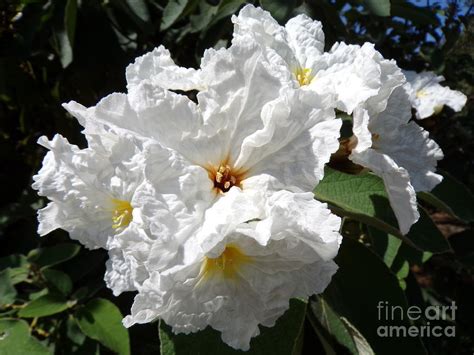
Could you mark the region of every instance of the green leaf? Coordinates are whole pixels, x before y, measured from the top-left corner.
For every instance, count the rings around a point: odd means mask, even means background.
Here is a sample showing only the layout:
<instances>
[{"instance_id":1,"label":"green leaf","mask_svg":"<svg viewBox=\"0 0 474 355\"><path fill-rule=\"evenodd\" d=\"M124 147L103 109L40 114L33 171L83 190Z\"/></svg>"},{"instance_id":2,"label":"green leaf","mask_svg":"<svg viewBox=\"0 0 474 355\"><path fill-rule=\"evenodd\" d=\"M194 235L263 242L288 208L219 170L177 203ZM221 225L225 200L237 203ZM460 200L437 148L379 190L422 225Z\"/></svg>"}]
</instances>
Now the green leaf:
<instances>
[{"instance_id":1,"label":"green leaf","mask_svg":"<svg viewBox=\"0 0 474 355\"><path fill-rule=\"evenodd\" d=\"M15 285L22 282L23 282L28 279L29 271L27 268L13 268L11 269L10 270L11 280L14 286Z\"/></svg>"},{"instance_id":2,"label":"green leaf","mask_svg":"<svg viewBox=\"0 0 474 355\"><path fill-rule=\"evenodd\" d=\"M391 235L370 227L369 226L368 230L371 237L372 247L375 252L380 256L385 263L392 271L396 275L399 280L400 285L402 289L406 289L406 279L409 273L410 265L421 265L429 259L432 254L428 252L423 252L417 249L411 247L405 243L401 243L399 239Z\"/></svg>"},{"instance_id":3,"label":"green leaf","mask_svg":"<svg viewBox=\"0 0 474 355\"><path fill-rule=\"evenodd\" d=\"M0 272L0 307L5 306L3 305L11 304L15 301L17 293L16 290L13 285L10 274L10 269L6 269Z\"/></svg>"},{"instance_id":4,"label":"green leaf","mask_svg":"<svg viewBox=\"0 0 474 355\"><path fill-rule=\"evenodd\" d=\"M36 339L30 335L28 324L24 320L6 319L0 319L0 354L11 355L17 354L40 355L53 354L49 350Z\"/></svg>"},{"instance_id":5,"label":"green leaf","mask_svg":"<svg viewBox=\"0 0 474 355\"><path fill-rule=\"evenodd\" d=\"M369 233L372 238L372 245L374 250L382 259L387 266L390 267L392 266L393 262L397 255L400 247L402 245L402 241L394 236L374 228L368 227Z\"/></svg>"},{"instance_id":6,"label":"green leaf","mask_svg":"<svg viewBox=\"0 0 474 355\"><path fill-rule=\"evenodd\" d=\"M219 21L236 13L240 6L246 2L245 0L224 0L220 2L217 14L213 17L211 22L210 22L209 26L211 26L215 24Z\"/></svg>"},{"instance_id":7,"label":"green leaf","mask_svg":"<svg viewBox=\"0 0 474 355\"><path fill-rule=\"evenodd\" d=\"M250 355L255 354L264 354L281 355L293 354L298 345L298 338L302 330L305 317L306 307L306 302L294 299L290 303L290 309L281 317L277 321L275 326L271 328L260 327L261 334L252 340L250 346L250 350L244 353ZM161 346L161 355L215 354L223 355L234 354L242 354L242 352L233 349L223 343L220 337L220 333L209 327L200 332L186 335L181 333L177 335L173 334L170 327L161 321L159 330Z\"/></svg>"},{"instance_id":8,"label":"green leaf","mask_svg":"<svg viewBox=\"0 0 474 355\"><path fill-rule=\"evenodd\" d=\"M430 25L437 26L439 25L439 21L435 13L428 8L424 8L416 6L412 4L405 0L391 0L391 15L403 18L412 21L416 25Z\"/></svg>"},{"instance_id":9,"label":"green leaf","mask_svg":"<svg viewBox=\"0 0 474 355\"><path fill-rule=\"evenodd\" d=\"M402 353L419 354L427 354L419 338L411 337L405 337L402 342L398 337L382 337L377 334L379 327L392 326L400 326L409 327L410 324L406 316L402 319L397 316L393 318L386 319L384 310L378 305L399 306L406 312L408 305L403 291L400 287L398 280L378 256L362 244L349 238L344 239L336 259L339 269L323 295L324 300L329 304L338 316L345 318L364 336L376 354L398 354ZM382 332L384 328L380 328Z\"/></svg>"},{"instance_id":10,"label":"green leaf","mask_svg":"<svg viewBox=\"0 0 474 355\"><path fill-rule=\"evenodd\" d=\"M73 305L73 303L67 301L65 297L61 295L52 293L48 293L30 302L23 308L18 313L20 317L29 318L43 317L48 316L62 312L67 309Z\"/></svg>"},{"instance_id":11,"label":"green leaf","mask_svg":"<svg viewBox=\"0 0 474 355\"><path fill-rule=\"evenodd\" d=\"M325 170L325 176L314 191L316 198L329 204L334 213L355 219L391 234L401 239L412 247L432 252L443 252L450 251L449 244L442 235L426 212L420 209L420 220L413 226L408 234L404 237L399 231L397 221L389 202L382 179L370 173L364 173L357 175L353 175L337 171L328 167Z\"/></svg>"},{"instance_id":12,"label":"green leaf","mask_svg":"<svg viewBox=\"0 0 474 355\"><path fill-rule=\"evenodd\" d=\"M61 263L72 258L77 255L80 250L80 246L75 244L69 243L63 243L55 246L36 249L32 250L28 255L28 261L35 263L39 267L50 267Z\"/></svg>"},{"instance_id":13,"label":"green leaf","mask_svg":"<svg viewBox=\"0 0 474 355\"><path fill-rule=\"evenodd\" d=\"M341 317L341 320L352 337L357 350L357 354L371 355L375 354L370 345L365 338L345 317Z\"/></svg>"},{"instance_id":14,"label":"green leaf","mask_svg":"<svg viewBox=\"0 0 474 355\"><path fill-rule=\"evenodd\" d=\"M48 285L48 287L54 291L59 291L62 295L67 295L71 292L73 284L69 276L61 271L50 269L45 269L42 273Z\"/></svg>"},{"instance_id":15,"label":"green leaf","mask_svg":"<svg viewBox=\"0 0 474 355\"><path fill-rule=\"evenodd\" d=\"M87 303L85 307L81 309L76 313L75 317L79 326L83 333L89 337L98 341L105 346L121 355L130 354L130 350L129 335L127 330L122 324L122 315L119 309L111 302L105 299L100 298L96 298Z\"/></svg>"},{"instance_id":16,"label":"green leaf","mask_svg":"<svg viewBox=\"0 0 474 355\"><path fill-rule=\"evenodd\" d=\"M291 14L297 5L297 0L260 0L260 4L262 8L270 12L277 21L281 23L285 22Z\"/></svg>"},{"instance_id":17,"label":"green leaf","mask_svg":"<svg viewBox=\"0 0 474 355\"><path fill-rule=\"evenodd\" d=\"M353 354L357 354L357 349L353 338L347 329L341 318L321 296L315 296L315 300L310 302L310 308L318 323L331 335L332 335L337 342L345 347ZM318 326L311 321L315 330L318 330Z\"/></svg>"},{"instance_id":18,"label":"green leaf","mask_svg":"<svg viewBox=\"0 0 474 355\"><path fill-rule=\"evenodd\" d=\"M65 68L72 62L73 58L73 50L75 35L77 15L77 0L67 0L65 8L64 17L64 27L57 30L56 35L58 41L59 47L59 55L62 67Z\"/></svg>"},{"instance_id":19,"label":"green leaf","mask_svg":"<svg viewBox=\"0 0 474 355\"><path fill-rule=\"evenodd\" d=\"M0 270L2 270L8 268L17 268L21 267L28 266L27 258L23 255L19 254L14 254L3 257L0 258Z\"/></svg>"},{"instance_id":20,"label":"green leaf","mask_svg":"<svg viewBox=\"0 0 474 355\"><path fill-rule=\"evenodd\" d=\"M207 27L210 23L213 17L217 14L218 10L218 6L214 6L210 5L205 2L199 3L200 13L195 15L190 15L190 21L192 32L197 32L201 31Z\"/></svg>"},{"instance_id":21,"label":"green leaf","mask_svg":"<svg viewBox=\"0 0 474 355\"><path fill-rule=\"evenodd\" d=\"M188 4L189 0L169 0L166 6L163 11L162 20L160 28L161 31L165 30L174 24L178 19L185 9Z\"/></svg>"},{"instance_id":22,"label":"green leaf","mask_svg":"<svg viewBox=\"0 0 474 355\"><path fill-rule=\"evenodd\" d=\"M399 236L398 224L390 206L382 179L373 174L367 173L356 175L348 174L326 167L324 179L319 183L314 192L317 199L329 203L338 207L348 215L369 224L393 234Z\"/></svg>"},{"instance_id":23,"label":"green leaf","mask_svg":"<svg viewBox=\"0 0 474 355\"><path fill-rule=\"evenodd\" d=\"M19 254L10 255L5 257L0 258L0 270L8 268L9 270L10 279L13 285L24 281L27 279L29 272L29 264L25 256Z\"/></svg>"},{"instance_id":24,"label":"green leaf","mask_svg":"<svg viewBox=\"0 0 474 355\"><path fill-rule=\"evenodd\" d=\"M149 22L150 20L150 16L146 3L146 1L142 0L126 0L126 2L130 8L138 18L145 22Z\"/></svg>"},{"instance_id":25,"label":"green leaf","mask_svg":"<svg viewBox=\"0 0 474 355\"><path fill-rule=\"evenodd\" d=\"M425 192L419 193L419 198L423 200L442 211L446 212L462 220L469 222L474 222L474 196L470 190L466 186L446 172L440 172L444 177L443 181L434 188L431 192L427 193Z\"/></svg>"},{"instance_id":26,"label":"green leaf","mask_svg":"<svg viewBox=\"0 0 474 355\"><path fill-rule=\"evenodd\" d=\"M385 17L390 16L391 8L390 4L390 0L364 0L365 5L367 6L371 13L378 16Z\"/></svg>"},{"instance_id":27,"label":"green leaf","mask_svg":"<svg viewBox=\"0 0 474 355\"><path fill-rule=\"evenodd\" d=\"M69 339L74 343L78 345L82 345L84 342L86 338L85 334L83 333L82 332L78 325L76 319L71 315L70 314L66 322L66 334Z\"/></svg>"},{"instance_id":28,"label":"green leaf","mask_svg":"<svg viewBox=\"0 0 474 355\"><path fill-rule=\"evenodd\" d=\"M434 253L451 252L451 248L447 240L436 226L431 218L423 207L419 205L418 207L420 215L420 219L411 228L407 236L420 250Z\"/></svg>"}]
</instances>

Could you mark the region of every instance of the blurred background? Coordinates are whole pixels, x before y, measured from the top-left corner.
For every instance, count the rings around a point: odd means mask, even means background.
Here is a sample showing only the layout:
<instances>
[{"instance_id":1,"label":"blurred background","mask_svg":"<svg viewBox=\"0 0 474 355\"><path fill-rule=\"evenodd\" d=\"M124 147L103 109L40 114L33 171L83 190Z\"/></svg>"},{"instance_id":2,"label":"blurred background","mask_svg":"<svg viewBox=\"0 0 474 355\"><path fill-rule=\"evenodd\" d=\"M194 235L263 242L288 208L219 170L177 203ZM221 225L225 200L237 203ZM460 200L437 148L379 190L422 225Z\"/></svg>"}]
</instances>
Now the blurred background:
<instances>
[{"instance_id":1,"label":"blurred background","mask_svg":"<svg viewBox=\"0 0 474 355\"><path fill-rule=\"evenodd\" d=\"M128 314L134 294L125 294L115 299L105 287L103 277L106 252L86 250L71 242L66 232L56 231L41 239L37 235L36 210L46 203L31 190L32 177L40 167L46 150L35 144L38 138L59 133L81 147L86 145L79 124L61 108L61 103L74 100L86 106L94 105L105 95L126 90L125 67L137 57L163 43L170 51L178 65L197 68L205 48L228 46L232 32L231 16L247 2L239 0L2 0L0 7L0 201L0 271L0 328L0 333L9 323L1 323L2 318L22 317L28 322L28 332L18 330L18 337L29 343L26 334L32 334L41 351L63 354L106 354L123 346L98 342L86 331L87 325L80 324L81 332L73 320L84 307L92 307L90 301L97 298L110 301L120 309L122 314ZM359 45L371 41L385 57L395 59L401 68L419 71L430 70L445 76L447 85L466 94L469 100L461 113L455 113L446 107L440 114L419 122L441 146L446 157L438 165L457 184L460 213L449 213L429 203L425 206L442 235L450 241L453 251L419 259L402 260L397 270L391 270L405 281L404 291L410 304L448 304L454 299L459 307L456 320L457 337L423 339L425 348L432 354L472 354L474 350L472 339L474 332L474 249L472 192L474 187L474 4L468 0L437 1L375 0L261 0L252 2L268 10L281 23L298 13L305 13L323 23L327 51L337 40ZM13 306L45 295L51 288L63 295L60 301L68 305L42 316L19 315ZM129 332L132 354L158 354L160 350L156 324L131 327ZM302 353L314 353L328 351L320 334L312 330L306 321ZM328 335L337 353L351 353L336 337ZM0 354L17 354L20 348L2 349L0 340ZM345 224L348 236L359 233L350 222ZM101 307L111 318L110 304L104 302ZM386 11L385 3L390 3L390 14ZM119 315L109 322L121 321Z\"/></svg>"}]
</instances>

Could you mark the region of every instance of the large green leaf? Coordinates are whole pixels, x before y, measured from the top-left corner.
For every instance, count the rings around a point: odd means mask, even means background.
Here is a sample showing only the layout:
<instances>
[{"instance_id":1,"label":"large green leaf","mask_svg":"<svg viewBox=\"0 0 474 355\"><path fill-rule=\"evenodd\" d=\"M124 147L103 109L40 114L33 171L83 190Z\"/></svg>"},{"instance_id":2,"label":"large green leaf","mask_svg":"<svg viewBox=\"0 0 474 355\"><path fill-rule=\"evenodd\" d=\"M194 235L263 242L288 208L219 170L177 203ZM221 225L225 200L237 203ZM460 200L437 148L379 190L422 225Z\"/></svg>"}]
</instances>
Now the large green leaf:
<instances>
[{"instance_id":1,"label":"large green leaf","mask_svg":"<svg viewBox=\"0 0 474 355\"><path fill-rule=\"evenodd\" d=\"M28 324L24 320L6 319L0 319L0 354L5 355L16 355L14 354L23 355L46 355L53 353L49 350L37 340L31 336Z\"/></svg>"},{"instance_id":2,"label":"large green leaf","mask_svg":"<svg viewBox=\"0 0 474 355\"><path fill-rule=\"evenodd\" d=\"M224 0L220 2L219 7L217 14L213 17L211 22L210 22L209 26L211 26L215 24L219 21L223 19L236 13L240 6L245 3L245 0Z\"/></svg>"},{"instance_id":3,"label":"large green leaf","mask_svg":"<svg viewBox=\"0 0 474 355\"><path fill-rule=\"evenodd\" d=\"M429 259L432 254L428 252L424 252L411 247L405 243L402 243L401 240L389 234L374 228L368 227L368 232L371 237L372 249L381 257L385 264L389 267L399 280L401 286L404 290L406 286L406 282L405 280L409 273L409 269L410 265L421 265Z\"/></svg>"},{"instance_id":4,"label":"large green leaf","mask_svg":"<svg viewBox=\"0 0 474 355\"><path fill-rule=\"evenodd\" d=\"M374 226L380 228L398 236L400 235L396 218L389 204L383 181L375 175L368 173L356 175L348 174L326 167L324 179L319 183L314 192L317 199L327 202L340 208L345 213Z\"/></svg>"},{"instance_id":5,"label":"large green leaf","mask_svg":"<svg viewBox=\"0 0 474 355\"><path fill-rule=\"evenodd\" d=\"M250 346L250 350L245 353L250 355L254 354L291 355L299 347L298 340L304 323L306 308L306 302L299 300L291 300L290 305L290 309L277 321L275 326L271 328L261 327L261 334L252 340ZM209 327L204 330L197 333L187 335L181 334L176 335L172 333L171 328L161 321L159 330L161 346L161 355L180 355L203 354L217 354L221 355L242 354L242 352L233 349L223 343L220 337L220 333L214 330Z\"/></svg>"},{"instance_id":6,"label":"large green leaf","mask_svg":"<svg viewBox=\"0 0 474 355\"><path fill-rule=\"evenodd\" d=\"M325 172L325 177L315 189L316 198L329 204L331 209L337 214L355 219L391 234L401 239L413 247L436 253L450 251L450 246L428 215L420 208L420 219L405 237L399 231L397 221L389 202L382 179L370 173L355 175L345 173L326 167Z\"/></svg>"},{"instance_id":7,"label":"large green leaf","mask_svg":"<svg viewBox=\"0 0 474 355\"><path fill-rule=\"evenodd\" d=\"M9 268L8 268L0 272L0 307L14 302L16 298L17 293L14 287L12 282Z\"/></svg>"},{"instance_id":8,"label":"large green leaf","mask_svg":"<svg viewBox=\"0 0 474 355\"><path fill-rule=\"evenodd\" d=\"M387 233L371 227L368 227L369 234L372 238L372 246L374 250L382 259L389 268L391 267L395 259L402 244L401 240Z\"/></svg>"},{"instance_id":9,"label":"large green leaf","mask_svg":"<svg viewBox=\"0 0 474 355\"><path fill-rule=\"evenodd\" d=\"M27 260L25 256L20 254L13 254L11 255L6 256L0 258L0 270L2 270L6 268L13 268L22 267L28 265L28 264Z\"/></svg>"},{"instance_id":10,"label":"large green leaf","mask_svg":"<svg viewBox=\"0 0 474 355\"><path fill-rule=\"evenodd\" d=\"M169 0L163 12L161 25L160 28L162 31L165 30L171 26L176 22L183 12L188 4L189 0Z\"/></svg>"},{"instance_id":11,"label":"large green leaf","mask_svg":"<svg viewBox=\"0 0 474 355\"><path fill-rule=\"evenodd\" d=\"M416 6L409 2L405 0L391 0L391 15L403 18L412 21L416 25L432 25L436 26L439 25L439 21L434 11L433 11L428 8L424 8Z\"/></svg>"},{"instance_id":12,"label":"large green leaf","mask_svg":"<svg viewBox=\"0 0 474 355\"><path fill-rule=\"evenodd\" d=\"M67 0L65 7L64 14L64 20L63 27L57 29L55 33L56 35L59 47L59 57L61 63L64 69L72 62L73 58L73 49L75 36L77 13L77 0Z\"/></svg>"},{"instance_id":13,"label":"large green leaf","mask_svg":"<svg viewBox=\"0 0 474 355\"><path fill-rule=\"evenodd\" d=\"M444 177L443 181L434 188L431 192L427 193L425 192L419 193L419 197L433 206L458 218L465 221L470 222L474 221L474 196L470 190L466 186L446 172L440 172Z\"/></svg>"},{"instance_id":14,"label":"large green leaf","mask_svg":"<svg viewBox=\"0 0 474 355\"><path fill-rule=\"evenodd\" d=\"M420 217L417 223L412 226L407 236L415 245L409 245L423 251L425 251L434 253L453 252L447 240L436 226L431 218L423 207L418 205Z\"/></svg>"},{"instance_id":15,"label":"large green leaf","mask_svg":"<svg viewBox=\"0 0 474 355\"><path fill-rule=\"evenodd\" d=\"M74 303L68 302L65 297L59 294L51 293L47 294L35 299L30 302L23 308L19 312L20 317L28 318L32 318L49 316L54 314L59 313L69 308Z\"/></svg>"},{"instance_id":16,"label":"large green leaf","mask_svg":"<svg viewBox=\"0 0 474 355\"><path fill-rule=\"evenodd\" d=\"M390 16L391 9L390 0L364 0L364 3L373 14L384 17Z\"/></svg>"},{"instance_id":17,"label":"large green leaf","mask_svg":"<svg viewBox=\"0 0 474 355\"><path fill-rule=\"evenodd\" d=\"M329 345L332 341L331 336L341 345L345 347L352 354L357 354L357 348L353 338L347 329L341 318L321 296L315 296L315 300L310 301L310 306L311 314L309 318L315 330L319 332L319 337L324 338ZM318 329L321 327L326 331L324 333ZM313 323L318 321L318 324ZM332 343L330 347L333 347Z\"/></svg>"},{"instance_id":18,"label":"large green leaf","mask_svg":"<svg viewBox=\"0 0 474 355\"><path fill-rule=\"evenodd\" d=\"M361 243L345 237L336 260L340 268L323 295L324 299L339 317L344 317L360 332L377 354L398 354L402 353L419 354L425 354L426 352L419 338L411 337L405 337L402 342L398 337L382 337L377 334L378 327L391 326L411 326L406 318L385 319L383 310L378 308L379 305L398 306L404 310L406 315L407 304L404 293L400 287L397 278L377 255Z\"/></svg>"},{"instance_id":19,"label":"large green leaf","mask_svg":"<svg viewBox=\"0 0 474 355\"><path fill-rule=\"evenodd\" d=\"M77 255L80 250L80 246L75 244L69 243L63 243L55 246L36 249L32 250L28 255L28 260L34 263L40 267L48 267L56 265L72 258Z\"/></svg>"},{"instance_id":20,"label":"large green leaf","mask_svg":"<svg viewBox=\"0 0 474 355\"><path fill-rule=\"evenodd\" d=\"M145 0L126 0L126 2L135 15L141 19L142 21L147 22L150 20L150 16L147 5Z\"/></svg>"},{"instance_id":21,"label":"large green leaf","mask_svg":"<svg viewBox=\"0 0 474 355\"><path fill-rule=\"evenodd\" d=\"M71 292L73 284L69 276L61 271L50 269L45 269L42 273L47 283L49 288L55 291L59 291L62 295L67 295Z\"/></svg>"},{"instance_id":22,"label":"large green leaf","mask_svg":"<svg viewBox=\"0 0 474 355\"><path fill-rule=\"evenodd\" d=\"M100 298L96 298L87 303L86 306L79 310L75 316L78 324L83 333L89 337L98 341L105 346L121 355L130 354L130 344L128 330L121 323L123 317L119 309L111 302L105 299Z\"/></svg>"},{"instance_id":23,"label":"large green leaf","mask_svg":"<svg viewBox=\"0 0 474 355\"><path fill-rule=\"evenodd\" d=\"M14 285L21 282L25 281L28 277L29 271L29 263L24 255L17 254L13 254L5 257L0 258L0 270L9 269L9 274L11 282Z\"/></svg>"},{"instance_id":24,"label":"large green leaf","mask_svg":"<svg viewBox=\"0 0 474 355\"><path fill-rule=\"evenodd\" d=\"M298 1L294 0L260 0L260 4L262 8L270 12L275 19L281 23L285 22L291 14L297 5Z\"/></svg>"}]
</instances>

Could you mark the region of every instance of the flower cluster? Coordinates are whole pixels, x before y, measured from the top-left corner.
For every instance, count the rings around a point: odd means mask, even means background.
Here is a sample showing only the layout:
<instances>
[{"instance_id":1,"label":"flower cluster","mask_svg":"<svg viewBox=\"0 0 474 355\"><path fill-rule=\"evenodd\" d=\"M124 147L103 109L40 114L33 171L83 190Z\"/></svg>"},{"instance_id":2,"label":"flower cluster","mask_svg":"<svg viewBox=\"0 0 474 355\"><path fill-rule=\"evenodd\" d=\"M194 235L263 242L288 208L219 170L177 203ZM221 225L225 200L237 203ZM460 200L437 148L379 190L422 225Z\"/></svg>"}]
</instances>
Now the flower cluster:
<instances>
[{"instance_id":1,"label":"flower cluster","mask_svg":"<svg viewBox=\"0 0 474 355\"><path fill-rule=\"evenodd\" d=\"M419 217L415 191L430 191L443 178L435 172L437 161L442 158L441 150L411 118L411 108L415 107L419 118L427 117L445 103L458 111L466 101L464 95L439 86L439 78L429 73L417 74L401 71L393 60L386 60L368 42L362 46L338 43L325 53L322 25L304 15L295 16L283 28L265 11L247 4L233 19L234 32L231 46L225 50L206 49L199 70L176 66L166 48L160 47L138 59L126 69L127 93L114 93L102 99L96 106L87 108L73 101L63 105L83 126L88 147L82 150L57 134L51 141L42 136L38 142L49 150L32 186L52 202L38 212L40 236L60 227L88 248L105 248L109 253L105 278L108 287L117 295L125 291L138 291L130 315L124 319L125 326L162 319L176 332L191 333L210 326L221 332L223 341L236 349L249 349L250 340L259 334L259 325L270 326L288 309L291 297L303 298L324 291L337 269L334 259L341 243L340 218L331 213L326 204L314 200L312 191L323 177L325 164L346 159L361 169L368 169L383 179L402 233L406 233ZM335 112L344 112L352 118L352 136L340 137L342 121Z\"/></svg>"}]
</instances>

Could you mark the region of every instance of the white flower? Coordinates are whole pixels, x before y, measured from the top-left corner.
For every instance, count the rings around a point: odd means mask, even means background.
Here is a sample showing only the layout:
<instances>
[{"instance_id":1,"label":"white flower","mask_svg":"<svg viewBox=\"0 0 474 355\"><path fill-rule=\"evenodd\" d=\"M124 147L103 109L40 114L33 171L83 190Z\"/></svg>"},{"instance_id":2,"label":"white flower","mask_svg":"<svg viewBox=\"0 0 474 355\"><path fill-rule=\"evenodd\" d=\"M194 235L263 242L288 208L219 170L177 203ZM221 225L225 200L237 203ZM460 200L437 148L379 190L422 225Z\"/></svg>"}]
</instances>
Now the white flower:
<instances>
[{"instance_id":1,"label":"white flower","mask_svg":"<svg viewBox=\"0 0 474 355\"><path fill-rule=\"evenodd\" d=\"M144 323L152 321L159 317L172 327L174 332L190 333L203 329L209 325L222 333L222 341L237 349L248 350L251 338L259 334L259 325L273 326L275 322L289 307L289 299L295 297L306 297L324 290L337 269L332 259L336 256L341 239L339 232L340 219L330 213L325 204L315 201L311 193L293 193L282 191L274 194L267 199L254 192L252 196L235 189L228 192L226 202L222 199L217 202L200 231L194 239L196 246L184 265L180 265L160 273L153 273L140 289L132 308L132 315L124 318L124 324L128 327L136 323Z\"/></svg>"},{"instance_id":2,"label":"white flower","mask_svg":"<svg viewBox=\"0 0 474 355\"><path fill-rule=\"evenodd\" d=\"M113 94L103 99L94 107L86 108L74 102L66 104L65 108L83 124L87 137L96 137L98 126L111 136L132 135L140 142L145 155L145 182L137 195L142 202L140 212L146 235L153 237L152 247L139 241L147 238L137 235L114 239L113 247L123 253L112 252L108 266L107 283L118 293L130 287L128 276L120 278L129 264L136 273L164 272L175 265L187 265L190 257L199 244L190 242L209 218L213 219L211 211L226 206L227 195L236 189L251 200L258 190L262 199L281 189L293 191L312 191L323 175L325 164L339 145L338 140L341 121L335 119L330 96L322 96L312 92L281 88L280 82L271 75L271 64L259 46L250 43L246 46L234 46L229 50L209 51L203 62L202 69L209 87L197 95L197 104L186 97L159 87L152 81L144 81L138 84L128 94ZM179 208L176 213L171 202L166 200L169 214L163 214L162 202L163 188L175 181L181 194L176 193L173 201ZM152 161L158 155L153 152L154 146L166 148L171 156L162 163ZM174 172L163 181L164 168L171 163ZM233 210L228 216L239 215L239 211ZM189 183L177 184L185 178Z\"/></svg>"},{"instance_id":3,"label":"white flower","mask_svg":"<svg viewBox=\"0 0 474 355\"><path fill-rule=\"evenodd\" d=\"M71 238L78 240L87 247L93 249L106 246L108 238L119 234L130 228L134 228L138 217L133 207L137 202L135 198L135 192L143 180L143 157L132 142L127 139L118 139L111 152L104 149L80 149L76 146L71 144L63 137L57 134L50 142L43 136L37 142L50 150L44 158L42 169L33 178L34 182L32 186L40 195L48 197L52 202L38 212L39 225L38 229L39 235L44 235L57 228L61 228L69 232Z\"/></svg>"},{"instance_id":4,"label":"white flower","mask_svg":"<svg viewBox=\"0 0 474 355\"><path fill-rule=\"evenodd\" d=\"M48 197L52 202L38 212L39 225L38 232L42 236L57 228L61 228L69 232L71 238L76 239L89 248L104 248L109 250L110 259L107 263L106 282L115 294L134 289L149 276L144 265L154 241L179 240L187 237L186 231L202 220L205 208L200 208L200 203L207 207L208 203L201 202L203 191L198 188L208 183L208 175L191 166L185 166L173 152L150 142L134 142L134 138L127 134L115 135L105 131L97 131L98 135L91 140L91 147L82 150L68 143L66 139L57 134L50 142L43 136L38 142L50 150L43 161L43 166L34 179L33 188L37 189L39 194ZM176 254L176 250L163 250L160 255L164 263ZM153 174L147 173L146 168L156 170Z\"/></svg>"},{"instance_id":5,"label":"white flower","mask_svg":"<svg viewBox=\"0 0 474 355\"><path fill-rule=\"evenodd\" d=\"M402 87L398 87L393 92L388 101L386 109L379 113L361 106L354 111L353 119L353 129L356 139L350 158L354 162L372 170L375 174L383 178L392 208L398 220L401 233L406 234L419 217L416 200L416 191L430 191L442 180L442 176L435 173L437 163L443 156L441 149L433 140L429 139L429 134L414 122L409 122L411 118L411 107L407 94Z\"/></svg>"},{"instance_id":6,"label":"white flower","mask_svg":"<svg viewBox=\"0 0 474 355\"><path fill-rule=\"evenodd\" d=\"M410 98L411 104L416 110L417 118L422 119L426 118L438 113L443 109L445 104L457 112L461 111L467 101L467 97L462 93L458 91L452 90L448 87L442 86L438 84L446 79L442 76L438 76L432 72L425 72L417 73L414 71L404 71L407 81L405 88Z\"/></svg>"},{"instance_id":7,"label":"white flower","mask_svg":"<svg viewBox=\"0 0 474 355\"><path fill-rule=\"evenodd\" d=\"M400 82L404 80L403 76L396 66L393 61L385 60L374 48L373 44L367 43L361 46L336 43L329 52L324 53L324 35L320 21L314 21L302 14L290 19L284 27L279 25L268 12L248 4L240 11L239 15L231 18L235 25L233 44L243 43L253 40L260 44L276 64L274 70L279 72L278 76L282 82L295 88L301 88L305 90L311 90L321 93L333 93L336 97L336 106L339 110L351 113L357 105L372 100L371 106L378 105L382 110L396 82Z\"/></svg>"},{"instance_id":8,"label":"white flower","mask_svg":"<svg viewBox=\"0 0 474 355\"><path fill-rule=\"evenodd\" d=\"M109 241L108 245L110 258L107 264L107 271L105 277L107 285L117 295L124 291L136 289L136 285L140 284L149 277L147 263L152 263L154 271L159 271L176 264L182 262L184 244L203 222L206 209L215 197L208 194L211 183L206 173L203 169L186 163L180 156L155 144L145 144L145 181L136 193L136 197L140 204L140 217L142 221L141 229L121 233L120 237Z\"/></svg>"},{"instance_id":9,"label":"white flower","mask_svg":"<svg viewBox=\"0 0 474 355\"><path fill-rule=\"evenodd\" d=\"M209 177L205 183L197 188L207 189L208 193L204 200L213 202L234 187L244 190L263 189L270 191L285 189L292 191L311 191L321 178L330 156L338 147L340 120L334 119L330 96L324 96L311 92L281 88L280 82L271 75L271 64L259 46L250 43L245 46L234 46L229 50L212 51L203 62L202 70L212 85L197 95L198 105L186 97L158 87L151 82L143 81L128 94L113 94L100 101L96 107L86 108L73 102L64 106L85 125L85 133L92 135L98 123L118 134L125 132L145 141L155 142L169 149L185 163Z\"/></svg>"}]
</instances>

